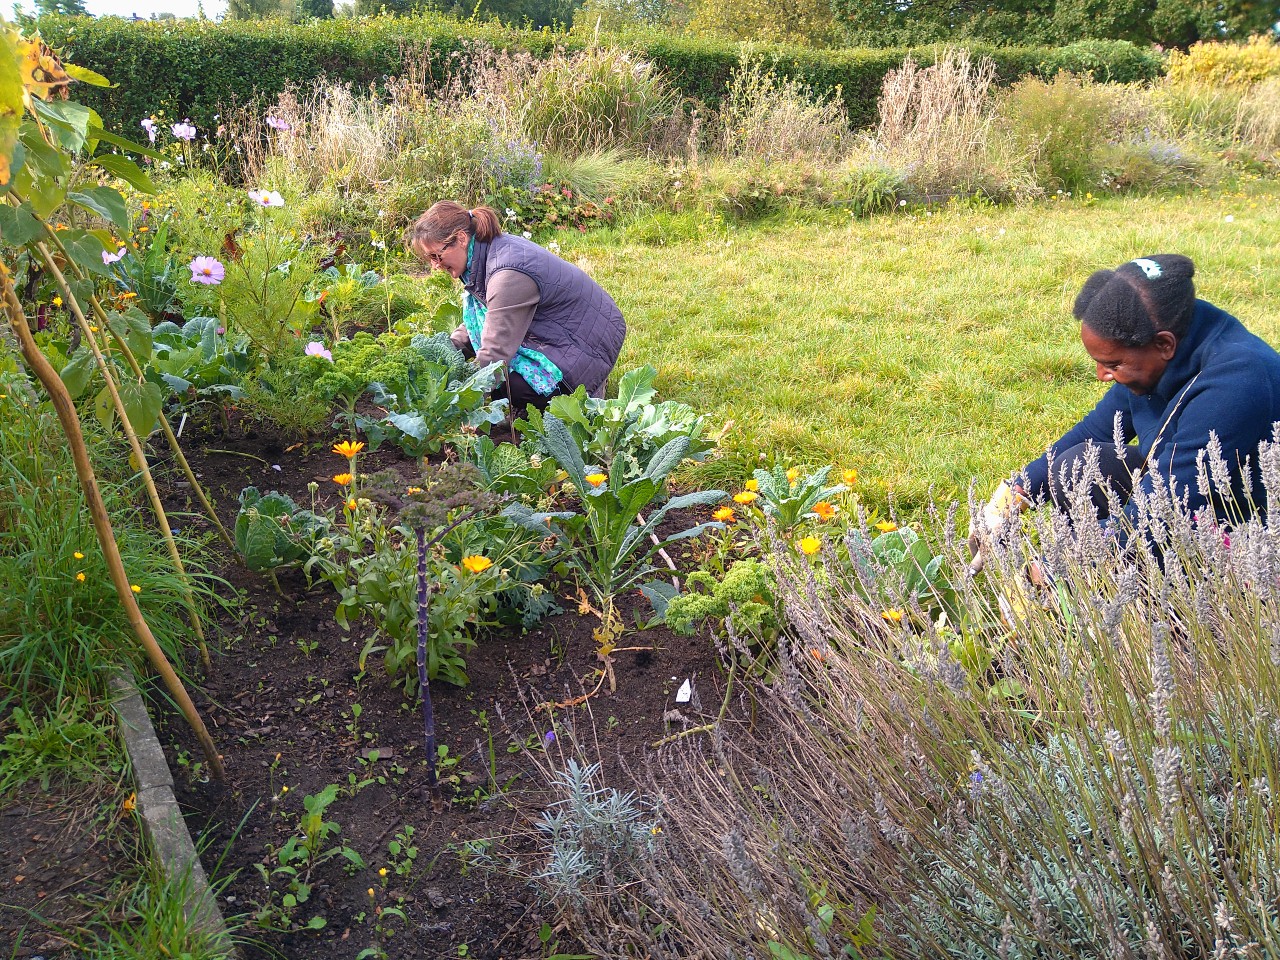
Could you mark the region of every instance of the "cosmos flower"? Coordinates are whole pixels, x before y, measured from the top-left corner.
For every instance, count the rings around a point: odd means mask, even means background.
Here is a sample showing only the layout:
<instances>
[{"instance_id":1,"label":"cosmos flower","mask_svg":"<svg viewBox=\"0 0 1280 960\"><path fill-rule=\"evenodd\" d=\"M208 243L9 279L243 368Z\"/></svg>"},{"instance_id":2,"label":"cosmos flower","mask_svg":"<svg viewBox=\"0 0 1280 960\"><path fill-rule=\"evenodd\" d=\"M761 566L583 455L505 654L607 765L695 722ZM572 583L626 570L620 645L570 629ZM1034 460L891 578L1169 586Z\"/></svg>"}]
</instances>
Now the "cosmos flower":
<instances>
[{"instance_id":1,"label":"cosmos flower","mask_svg":"<svg viewBox=\"0 0 1280 960\"><path fill-rule=\"evenodd\" d=\"M266 115L265 122L268 127L279 132L284 132L291 129L291 125L284 119L271 115Z\"/></svg>"},{"instance_id":2,"label":"cosmos flower","mask_svg":"<svg viewBox=\"0 0 1280 960\"><path fill-rule=\"evenodd\" d=\"M308 356L317 356L333 362L333 357L331 352L325 348L323 343L318 341L312 341L307 344L304 352Z\"/></svg>"},{"instance_id":3,"label":"cosmos flower","mask_svg":"<svg viewBox=\"0 0 1280 960\"><path fill-rule=\"evenodd\" d=\"M189 142L195 139L197 132L196 127L189 122L189 120L171 125L171 131L175 138Z\"/></svg>"},{"instance_id":4,"label":"cosmos flower","mask_svg":"<svg viewBox=\"0 0 1280 960\"><path fill-rule=\"evenodd\" d=\"M214 257L206 256L200 256L193 259L189 265L192 273L192 281L207 285L219 285L225 277L225 266Z\"/></svg>"},{"instance_id":5,"label":"cosmos flower","mask_svg":"<svg viewBox=\"0 0 1280 960\"><path fill-rule=\"evenodd\" d=\"M283 207L286 203L278 191L254 190L250 190L248 193L249 198L263 207Z\"/></svg>"}]
</instances>

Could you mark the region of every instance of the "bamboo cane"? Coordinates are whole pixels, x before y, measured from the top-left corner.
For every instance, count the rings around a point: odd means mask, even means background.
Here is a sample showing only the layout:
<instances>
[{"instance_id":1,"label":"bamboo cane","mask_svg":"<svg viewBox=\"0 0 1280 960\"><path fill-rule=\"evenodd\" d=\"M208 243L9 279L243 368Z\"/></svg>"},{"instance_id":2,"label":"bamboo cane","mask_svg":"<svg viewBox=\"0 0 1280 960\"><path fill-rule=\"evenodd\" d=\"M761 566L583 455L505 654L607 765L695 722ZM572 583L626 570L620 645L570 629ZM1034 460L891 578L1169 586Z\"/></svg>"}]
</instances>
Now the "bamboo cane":
<instances>
[{"instance_id":1,"label":"bamboo cane","mask_svg":"<svg viewBox=\"0 0 1280 960\"><path fill-rule=\"evenodd\" d=\"M43 385L51 400L71 449L76 469L113 584L131 627L171 696L178 705L200 742L212 775L221 783L225 778L222 760L201 717L185 688L150 629L134 597L86 448L75 407L60 377L40 351L33 338L24 313L15 293L8 268L0 261L0 293L13 328L19 339L24 360Z\"/></svg>"},{"instance_id":2,"label":"bamboo cane","mask_svg":"<svg viewBox=\"0 0 1280 960\"><path fill-rule=\"evenodd\" d=\"M159 421L167 442L204 510L226 546L237 556L233 539L219 519L206 494L185 457L166 415L161 411ZM142 378L141 367L125 340L111 333L135 376ZM87 279L83 271L70 256L55 231L49 231L49 235L65 259L75 270L79 279ZM105 310L96 296L90 296L90 304L96 317L104 329L111 330ZM47 264L52 264L47 250L40 244L40 251Z\"/></svg>"},{"instance_id":3,"label":"bamboo cane","mask_svg":"<svg viewBox=\"0 0 1280 960\"><path fill-rule=\"evenodd\" d=\"M190 623L195 634L205 674L211 670L212 664L190 580L182 561L144 450L136 431L128 418L111 368L97 343L97 339L64 275L42 242L36 246L57 283L81 330L83 338L93 353L98 368L103 377L142 478L152 509L160 528L171 559L179 576ZM124 342L122 337L115 337L118 343ZM109 332L111 328L104 322Z\"/></svg>"}]
</instances>

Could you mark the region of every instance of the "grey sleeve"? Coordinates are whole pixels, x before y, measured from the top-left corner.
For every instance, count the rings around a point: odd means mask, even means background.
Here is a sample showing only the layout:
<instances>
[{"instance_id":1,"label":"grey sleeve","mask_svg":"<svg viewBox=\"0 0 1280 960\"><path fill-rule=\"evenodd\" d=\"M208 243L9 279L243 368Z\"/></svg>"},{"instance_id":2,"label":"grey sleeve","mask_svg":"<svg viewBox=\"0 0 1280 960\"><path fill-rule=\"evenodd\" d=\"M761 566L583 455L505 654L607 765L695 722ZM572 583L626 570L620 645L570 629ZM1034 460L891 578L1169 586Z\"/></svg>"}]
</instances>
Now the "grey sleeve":
<instances>
[{"instance_id":1,"label":"grey sleeve","mask_svg":"<svg viewBox=\"0 0 1280 960\"><path fill-rule=\"evenodd\" d=\"M501 362L508 365L525 338L540 300L540 292L536 283L530 276L513 269L503 269L488 278L487 289L488 303L483 329L482 346L476 358L481 366L494 362Z\"/></svg>"}]
</instances>

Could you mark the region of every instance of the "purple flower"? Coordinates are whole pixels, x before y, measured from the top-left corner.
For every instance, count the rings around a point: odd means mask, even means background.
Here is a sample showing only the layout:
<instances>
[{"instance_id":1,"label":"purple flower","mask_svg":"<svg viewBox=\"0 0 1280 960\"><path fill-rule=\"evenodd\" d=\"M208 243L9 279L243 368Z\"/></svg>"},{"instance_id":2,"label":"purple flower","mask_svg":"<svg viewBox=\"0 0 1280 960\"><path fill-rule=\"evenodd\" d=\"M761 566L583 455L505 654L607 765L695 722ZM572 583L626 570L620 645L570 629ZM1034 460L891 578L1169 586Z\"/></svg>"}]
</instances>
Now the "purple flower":
<instances>
[{"instance_id":1,"label":"purple flower","mask_svg":"<svg viewBox=\"0 0 1280 960\"><path fill-rule=\"evenodd\" d=\"M248 193L250 199L264 207L280 207L284 206L285 201L277 191L255 190L250 190Z\"/></svg>"},{"instance_id":2,"label":"purple flower","mask_svg":"<svg viewBox=\"0 0 1280 960\"><path fill-rule=\"evenodd\" d=\"M208 256L200 256L193 259L189 265L192 273L192 281L207 285L219 285L225 277L225 266L215 258Z\"/></svg>"},{"instance_id":3,"label":"purple flower","mask_svg":"<svg viewBox=\"0 0 1280 960\"><path fill-rule=\"evenodd\" d=\"M171 125L171 131L175 138L186 141L191 141L195 139L197 131L195 126L186 121Z\"/></svg>"},{"instance_id":4,"label":"purple flower","mask_svg":"<svg viewBox=\"0 0 1280 960\"><path fill-rule=\"evenodd\" d=\"M113 264L121 260L125 254L126 250L122 245L115 253L111 253L104 249L102 253L102 262L107 265Z\"/></svg>"},{"instance_id":5,"label":"purple flower","mask_svg":"<svg viewBox=\"0 0 1280 960\"><path fill-rule=\"evenodd\" d=\"M543 736L544 745L548 746L554 742L556 738L555 732L550 730Z\"/></svg>"},{"instance_id":6,"label":"purple flower","mask_svg":"<svg viewBox=\"0 0 1280 960\"><path fill-rule=\"evenodd\" d=\"M272 115L267 115L265 119L266 124L272 129L280 132L284 132L290 130L291 126L286 120Z\"/></svg>"},{"instance_id":7,"label":"purple flower","mask_svg":"<svg viewBox=\"0 0 1280 960\"><path fill-rule=\"evenodd\" d=\"M317 356L333 362L333 358L331 352L325 348L322 342L312 341L307 344L305 350L305 354L309 356Z\"/></svg>"},{"instance_id":8,"label":"purple flower","mask_svg":"<svg viewBox=\"0 0 1280 960\"><path fill-rule=\"evenodd\" d=\"M141 121L140 125L145 129L149 137L151 143L154 145L156 141L156 123L150 118L146 118Z\"/></svg>"}]
</instances>

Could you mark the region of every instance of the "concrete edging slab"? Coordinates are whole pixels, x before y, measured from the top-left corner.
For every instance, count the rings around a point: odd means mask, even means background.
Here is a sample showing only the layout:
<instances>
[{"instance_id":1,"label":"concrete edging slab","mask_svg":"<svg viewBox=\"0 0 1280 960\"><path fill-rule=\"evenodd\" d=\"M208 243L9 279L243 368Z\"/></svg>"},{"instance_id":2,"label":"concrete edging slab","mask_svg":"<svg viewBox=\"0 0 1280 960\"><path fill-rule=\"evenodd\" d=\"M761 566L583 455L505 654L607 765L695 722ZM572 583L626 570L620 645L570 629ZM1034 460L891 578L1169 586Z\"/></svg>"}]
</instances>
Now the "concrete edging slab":
<instances>
[{"instance_id":1,"label":"concrete edging slab","mask_svg":"<svg viewBox=\"0 0 1280 960\"><path fill-rule=\"evenodd\" d=\"M185 879L187 893L186 913L190 922L214 941L224 943L227 957L238 956L174 795L172 776L140 693L130 678L118 673L110 681L114 708L119 719L135 782L137 810L141 817L144 830L160 862L166 880Z\"/></svg>"}]
</instances>

